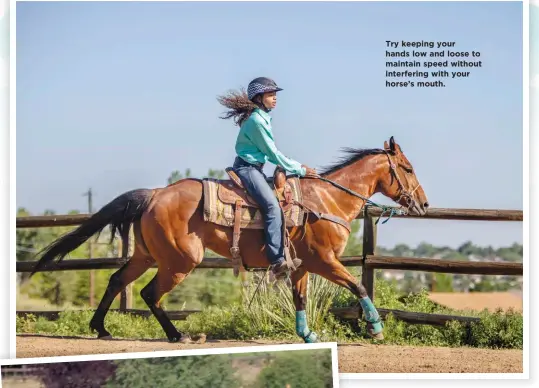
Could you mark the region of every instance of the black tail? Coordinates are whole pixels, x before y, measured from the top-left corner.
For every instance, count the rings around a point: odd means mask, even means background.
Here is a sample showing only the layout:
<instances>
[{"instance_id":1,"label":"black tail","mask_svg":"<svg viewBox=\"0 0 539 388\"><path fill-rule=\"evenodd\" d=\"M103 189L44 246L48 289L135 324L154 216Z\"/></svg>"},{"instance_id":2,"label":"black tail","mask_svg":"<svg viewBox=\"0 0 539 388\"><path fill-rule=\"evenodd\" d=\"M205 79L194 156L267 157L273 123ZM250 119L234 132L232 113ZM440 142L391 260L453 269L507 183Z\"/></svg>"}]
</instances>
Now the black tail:
<instances>
[{"instance_id":1,"label":"black tail","mask_svg":"<svg viewBox=\"0 0 539 388\"><path fill-rule=\"evenodd\" d=\"M153 191L149 189L138 189L124 193L113 200L102 208L89 219L83 223L76 229L61 237L45 248L42 256L34 268L30 276L32 276L45 265L55 260L59 263L66 255L80 246L96 233L100 233L107 225L111 225L111 238L110 242L112 242L117 230L122 238L123 246L123 256L127 253L128 234L131 224L140 218L151 200Z\"/></svg>"}]
</instances>

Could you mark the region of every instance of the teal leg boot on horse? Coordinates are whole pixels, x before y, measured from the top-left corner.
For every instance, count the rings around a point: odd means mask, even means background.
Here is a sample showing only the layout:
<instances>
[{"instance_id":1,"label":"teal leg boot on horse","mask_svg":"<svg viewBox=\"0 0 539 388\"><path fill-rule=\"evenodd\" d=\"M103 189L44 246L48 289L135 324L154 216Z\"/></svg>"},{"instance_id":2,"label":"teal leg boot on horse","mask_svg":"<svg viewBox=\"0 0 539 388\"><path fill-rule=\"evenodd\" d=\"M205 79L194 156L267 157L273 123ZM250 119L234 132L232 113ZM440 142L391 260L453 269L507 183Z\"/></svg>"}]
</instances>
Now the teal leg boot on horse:
<instances>
[{"instance_id":1,"label":"teal leg boot on horse","mask_svg":"<svg viewBox=\"0 0 539 388\"><path fill-rule=\"evenodd\" d=\"M306 310L307 298L307 288L309 277L309 275L304 268L299 268L298 270L292 273L292 283L293 299L296 310L296 334L303 339L305 343L314 343L318 342L318 337L315 332L311 331L308 326Z\"/></svg>"},{"instance_id":2,"label":"teal leg boot on horse","mask_svg":"<svg viewBox=\"0 0 539 388\"><path fill-rule=\"evenodd\" d=\"M306 310L296 311L296 333L307 343L316 343L318 339L316 334L308 328L307 320L306 315Z\"/></svg>"},{"instance_id":3,"label":"teal leg boot on horse","mask_svg":"<svg viewBox=\"0 0 539 388\"><path fill-rule=\"evenodd\" d=\"M372 337L376 339L383 339L383 324L381 320L378 312L370 299L367 295L366 297L360 298L360 304L363 310L365 316L365 320L368 322L367 329Z\"/></svg>"}]
</instances>

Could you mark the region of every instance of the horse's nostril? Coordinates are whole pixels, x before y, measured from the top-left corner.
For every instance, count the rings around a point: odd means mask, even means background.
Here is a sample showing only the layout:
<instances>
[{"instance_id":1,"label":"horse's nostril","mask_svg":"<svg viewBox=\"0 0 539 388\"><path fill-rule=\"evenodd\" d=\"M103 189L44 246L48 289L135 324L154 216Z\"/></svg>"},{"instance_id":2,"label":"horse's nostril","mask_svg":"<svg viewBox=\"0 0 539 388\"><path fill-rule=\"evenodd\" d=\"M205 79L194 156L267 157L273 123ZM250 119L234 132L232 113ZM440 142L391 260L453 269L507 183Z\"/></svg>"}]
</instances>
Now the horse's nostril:
<instances>
[{"instance_id":1,"label":"horse's nostril","mask_svg":"<svg viewBox=\"0 0 539 388\"><path fill-rule=\"evenodd\" d=\"M429 203L427 202L426 201L423 205L423 206L426 210L429 206Z\"/></svg>"}]
</instances>

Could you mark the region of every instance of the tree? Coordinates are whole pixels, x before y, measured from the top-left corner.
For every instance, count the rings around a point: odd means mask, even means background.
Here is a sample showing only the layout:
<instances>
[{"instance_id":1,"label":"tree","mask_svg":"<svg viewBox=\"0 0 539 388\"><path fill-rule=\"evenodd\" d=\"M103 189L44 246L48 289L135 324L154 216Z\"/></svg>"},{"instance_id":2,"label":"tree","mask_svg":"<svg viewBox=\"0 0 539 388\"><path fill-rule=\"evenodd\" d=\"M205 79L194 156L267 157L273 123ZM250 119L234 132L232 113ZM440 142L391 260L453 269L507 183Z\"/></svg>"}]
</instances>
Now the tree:
<instances>
[{"instance_id":1,"label":"tree","mask_svg":"<svg viewBox=\"0 0 539 388\"><path fill-rule=\"evenodd\" d=\"M225 173L225 171L223 170L218 170L210 169L207 176L210 178L218 179L222 179L224 177Z\"/></svg>"},{"instance_id":2,"label":"tree","mask_svg":"<svg viewBox=\"0 0 539 388\"><path fill-rule=\"evenodd\" d=\"M276 353L275 360L259 374L256 382L256 386L262 388L281 388L289 385L292 387L324 388L333 386L332 377L332 368L331 353L326 350L312 350L308 351L301 351L283 352Z\"/></svg>"},{"instance_id":3,"label":"tree","mask_svg":"<svg viewBox=\"0 0 539 388\"><path fill-rule=\"evenodd\" d=\"M225 354L215 355L171 357L125 360L116 361L118 367L115 375L107 384L107 388L118 388L128 387L132 388L161 387L212 387L235 388L239 386L239 381L235 375L235 371L232 367L231 357Z\"/></svg>"},{"instance_id":4,"label":"tree","mask_svg":"<svg viewBox=\"0 0 539 388\"><path fill-rule=\"evenodd\" d=\"M476 255L481 255L481 249L473 244L471 241L468 241L463 244L457 249L458 252L465 256Z\"/></svg>"},{"instance_id":5,"label":"tree","mask_svg":"<svg viewBox=\"0 0 539 388\"><path fill-rule=\"evenodd\" d=\"M393 248L392 253L395 257L396 256L400 257L413 256L413 251L408 245L404 244L398 244Z\"/></svg>"},{"instance_id":6,"label":"tree","mask_svg":"<svg viewBox=\"0 0 539 388\"><path fill-rule=\"evenodd\" d=\"M170 185L182 179L191 177L191 171L189 168L185 170L185 175L184 175L180 172L177 170L173 171L170 175L167 181L169 185Z\"/></svg>"},{"instance_id":7,"label":"tree","mask_svg":"<svg viewBox=\"0 0 539 388\"><path fill-rule=\"evenodd\" d=\"M114 361L88 361L84 362L64 362L34 365L37 370L36 374L42 381L46 388L101 388L106 381L113 375L117 367Z\"/></svg>"},{"instance_id":8,"label":"tree","mask_svg":"<svg viewBox=\"0 0 539 388\"><path fill-rule=\"evenodd\" d=\"M438 253L438 249L431 244L423 242L418 245L418 246L415 250L415 255L419 257L431 257Z\"/></svg>"},{"instance_id":9,"label":"tree","mask_svg":"<svg viewBox=\"0 0 539 388\"><path fill-rule=\"evenodd\" d=\"M437 273L432 273L431 276L432 288L431 292L453 292L453 274Z\"/></svg>"}]
</instances>

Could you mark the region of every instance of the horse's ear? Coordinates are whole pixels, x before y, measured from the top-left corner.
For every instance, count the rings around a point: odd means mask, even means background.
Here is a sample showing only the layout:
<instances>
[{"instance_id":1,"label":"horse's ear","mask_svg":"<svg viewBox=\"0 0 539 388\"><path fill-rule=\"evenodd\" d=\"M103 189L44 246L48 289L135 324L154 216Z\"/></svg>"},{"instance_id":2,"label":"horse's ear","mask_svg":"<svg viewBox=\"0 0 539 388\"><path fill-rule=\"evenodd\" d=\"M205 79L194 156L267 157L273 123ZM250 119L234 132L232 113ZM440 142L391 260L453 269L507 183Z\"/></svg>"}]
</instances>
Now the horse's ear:
<instances>
[{"instance_id":1,"label":"horse's ear","mask_svg":"<svg viewBox=\"0 0 539 388\"><path fill-rule=\"evenodd\" d=\"M397 145L395 141L393 136L392 135L389 141L389 145L387 141L384 142L384 149L389 152L394 153L396 152L398 146Z\"/></svg>"}]
</instances>

